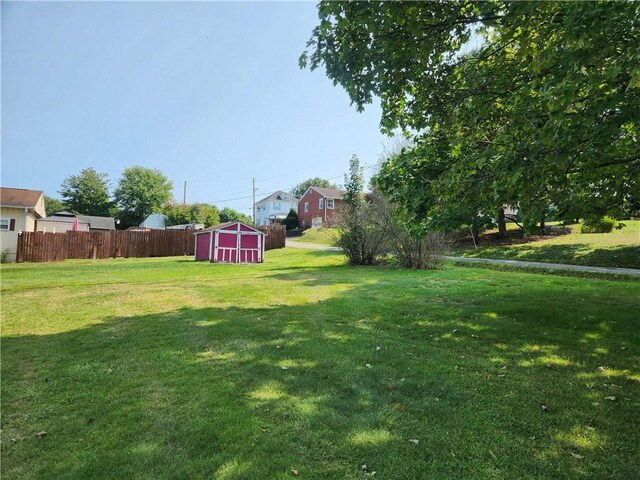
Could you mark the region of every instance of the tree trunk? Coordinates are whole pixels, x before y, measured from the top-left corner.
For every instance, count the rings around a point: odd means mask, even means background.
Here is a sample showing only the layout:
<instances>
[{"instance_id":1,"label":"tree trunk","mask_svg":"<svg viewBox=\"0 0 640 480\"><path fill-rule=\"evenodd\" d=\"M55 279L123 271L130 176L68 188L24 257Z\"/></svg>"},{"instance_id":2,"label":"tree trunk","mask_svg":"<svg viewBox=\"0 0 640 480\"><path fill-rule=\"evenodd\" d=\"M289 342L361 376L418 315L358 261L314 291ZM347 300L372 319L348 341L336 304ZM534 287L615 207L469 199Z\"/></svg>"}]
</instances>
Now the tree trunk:
<instances>
[{"instance_id":1,"label":"tree trunk","mask_svg":"<svg viewBox=\"0 0 640 480\"><path fill-rule=\"evenodd\" d=\"M498 211L497 221L498 227L498 237L501 238L505 238L507 235L506 221L505 218L504 208L500 208Z\"/></svg>"},{"instance_id":2,"label":"tree trunk","mask_svg":"<svg viewBox=\"0 0 640 480\"><path fill-rule=\"evenodd\" d=\"M546 235L545 217L546 216L542 216L540 222L540 231L542 235Z\"/></svg>"},{"instance_id":3,"label":"tree trunk","mask_svg":"<svg viewBox=\"0 0 640 480\"><path fill-rule=\"evenodd\" d=\"M470 227L471 235L472 233L472 238L475 248L478 248L479 240L479 232L478 228L474 227Z\"/></svg>"}]
</instances>

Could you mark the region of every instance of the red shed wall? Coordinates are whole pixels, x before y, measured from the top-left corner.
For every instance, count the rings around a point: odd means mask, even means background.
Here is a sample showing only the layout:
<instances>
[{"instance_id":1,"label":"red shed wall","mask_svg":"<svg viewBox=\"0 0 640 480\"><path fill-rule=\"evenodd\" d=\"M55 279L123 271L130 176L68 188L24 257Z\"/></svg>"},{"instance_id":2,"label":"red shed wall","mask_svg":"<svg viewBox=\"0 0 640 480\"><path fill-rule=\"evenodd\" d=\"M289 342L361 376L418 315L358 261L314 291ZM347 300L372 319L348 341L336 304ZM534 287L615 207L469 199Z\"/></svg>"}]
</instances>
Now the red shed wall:
<instances>
[{"instance_id":1,"label":"red shed wall","mask_svg":"<svg viewBox=\"0 0 640 480\"><path fill-rule=\"evenodd\" d=\"M196 251L195 260L209 260L210 237L212 233L210 232L205 234L206 233L196 235Z\"/></svg>"}]
</instances>

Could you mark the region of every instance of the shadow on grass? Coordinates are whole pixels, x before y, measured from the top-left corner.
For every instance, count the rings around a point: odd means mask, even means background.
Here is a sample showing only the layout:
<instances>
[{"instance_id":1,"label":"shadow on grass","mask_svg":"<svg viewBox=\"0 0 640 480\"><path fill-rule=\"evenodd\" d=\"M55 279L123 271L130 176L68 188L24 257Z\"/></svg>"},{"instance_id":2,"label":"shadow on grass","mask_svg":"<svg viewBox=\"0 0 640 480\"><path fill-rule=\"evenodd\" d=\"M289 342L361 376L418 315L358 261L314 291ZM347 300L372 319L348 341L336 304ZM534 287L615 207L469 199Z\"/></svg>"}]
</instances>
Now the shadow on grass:
<instances>
[{"instance_id":1,"label":"shadow on grass","mask_svg":"<svg viewBox=\"0 0 640 480\"><path fill-rule=\"evenodd\" d=\"M520 284L511 276L477 276L475 291L456 287L460 279L400 272L386 280L367 278L368 269L341 269L344 275L298 272L275 275L280 280L298 280L309 293L320 284L342 285L346 288L323 302L268 308L184 308L160 314L107 318L101 324L53 335L3 338L3 473L8 477L75 478L290 478L295 467L303 478L361 478L375 470L380 478L578 478L582 476L632 478L638 468L637 397L638 331L631 316L611 316L612 309L630 312L639 305L636 297L615 294L616 284L604 299L601 290L579 288L560 278L554 289L542 283ZM38 431L48 432L42 439L33 436Z\"/></svg>"},{"instance_id":2,"label":"shadow on grass","mask_svg":"<svg viewBox=\"0 0 640 480\"><path fill-rule=\"evenodd\" d=\"M633 268L640 269L640 246L623 246L598 249L586 244L569 244L565 245L542 245L530 246L524 245L516 246L488 247L466 252L466 256L482 258L501 258L505 259L554 263L560 263L591 266Z\"/></svg>"}]
</instances>

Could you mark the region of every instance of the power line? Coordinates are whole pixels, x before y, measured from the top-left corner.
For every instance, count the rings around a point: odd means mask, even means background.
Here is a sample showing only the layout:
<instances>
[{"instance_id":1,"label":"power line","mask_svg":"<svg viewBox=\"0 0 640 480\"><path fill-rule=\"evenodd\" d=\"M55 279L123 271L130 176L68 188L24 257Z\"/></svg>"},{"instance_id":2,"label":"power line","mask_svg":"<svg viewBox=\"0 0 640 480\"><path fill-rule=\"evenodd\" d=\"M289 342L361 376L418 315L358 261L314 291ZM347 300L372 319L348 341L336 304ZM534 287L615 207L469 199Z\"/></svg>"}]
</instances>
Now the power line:
<instances>
[{"instance_id":1,"label":"power line","mask_svg":"<svg viewBox=\"0 0 640 480\"><path fill-rule=\"evenodd\" d=\"M337 159L353 154L354 153L379 144L379 141L356 149L349 153L339 155L327 160L308 165L300 169L289 172L290 173L294 173L306 170L312 167L315 167L326 164ZM212 203L239 200L250 198L253 196L251 194L246 196L238 197L220 200L213 200ZM289 189L291 185L280 188L273 188L261 187L264 189L269 191L285 190ZM270 177L262 178L261 181L267 181L282 176L280 175L275 175ZM240 191L229 194L230 196L246 192L253 191L250 189ZM340 178L344 175L342 174L324 179L328 180ZM242 184L252 184L252 180ZM366 166L363 168L370 168Z\"/></svg>"},{"instance_id":2,"label":"power line","mask_svg":"<svg viewBox=\"0 0 640 480\"><path fill-rule=\"evenodd\" d=\"M340 158L354 154L356 152L381 144L381 142L376 142L371 144L355 149L348 153L341 154L324 161L314 163L306 166L297 170L290 171L289 173L295 173L307 170L311 167L315 167L317 166L326 164ZM269 180L277 177L280 175L274 175L276 176L267 177L262 180Z\"/></svg>"}]
</instances>

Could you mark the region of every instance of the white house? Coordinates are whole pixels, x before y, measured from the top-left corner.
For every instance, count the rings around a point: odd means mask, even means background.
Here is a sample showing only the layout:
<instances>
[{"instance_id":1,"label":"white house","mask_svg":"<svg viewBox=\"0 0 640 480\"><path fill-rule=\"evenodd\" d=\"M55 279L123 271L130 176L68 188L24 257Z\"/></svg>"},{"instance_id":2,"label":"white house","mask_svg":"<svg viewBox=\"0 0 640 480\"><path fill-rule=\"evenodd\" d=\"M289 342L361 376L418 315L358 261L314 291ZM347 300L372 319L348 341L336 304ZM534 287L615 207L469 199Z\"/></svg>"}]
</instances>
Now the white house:
<instances>
[{"instance_id":1,"label":"white house","mask_svg":"<svg viewBox=\"0 0 640 480\"><path fill-rule=\"evenodd\" d=\"M44 195L42 191L0 187L0 252L6 255L6 261L15 261L16 257L18 238L19 232L24 231L30 232L35 231L36 220L45 217L45 210Z\"/></svg>"},{"instance_id":2,"label":"white house","mask_svg":"<svg viewBox=\"0 0 640 480\"><path fill-rule=\"evenodd\" d=\"M268 225L284 219L289 213L291 209L297 210L298 200L290 193L282 191L277 191L256 203L255 208L256 226Z\"/></svg>"}]
</instances>

